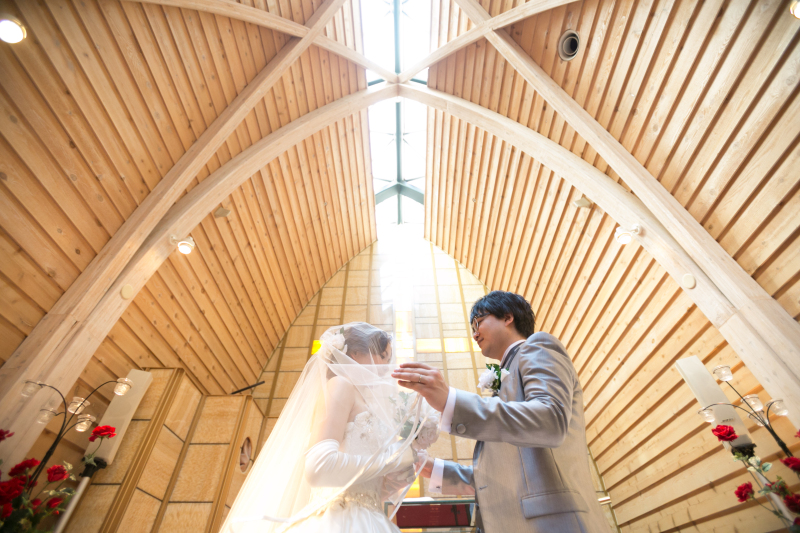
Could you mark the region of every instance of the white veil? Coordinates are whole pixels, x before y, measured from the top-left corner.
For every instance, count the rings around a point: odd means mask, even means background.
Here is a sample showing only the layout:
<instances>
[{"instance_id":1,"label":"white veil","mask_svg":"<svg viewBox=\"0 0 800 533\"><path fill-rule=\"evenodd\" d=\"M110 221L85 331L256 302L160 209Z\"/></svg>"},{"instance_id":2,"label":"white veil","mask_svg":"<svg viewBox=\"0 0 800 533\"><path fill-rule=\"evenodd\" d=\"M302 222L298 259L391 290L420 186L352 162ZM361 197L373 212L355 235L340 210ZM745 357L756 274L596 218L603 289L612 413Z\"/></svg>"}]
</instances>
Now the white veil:
<instances>
[{"instance_id":1,"label":"white veil","mask_svg":"<svg viewBox=\"0 0 800 533\"><path fill-rule=\"evenodd\" d=\"M390 372L396 367L391 337L384 331L363 322L356 322L330 328L321 336L321 347L306 365L274 428L259 454L221 529L225 533L259 533L283 531L290 526L324 510L328 504L358 481L365 469L377 466L391 469L401 455L418 446L415 441L424 426L429 434L431 423L438 424L438 416L421 397L400 389ZM388 437L380 450L368 458L359 458L363 466L339 478L333 487L326 489L329 497L320 501L306 475L306 453L320 441L319 428L326 417L339 407L330 392L329 381L335 377L345 380L355 390L359 405L363 406L389 428ZM394 504L396 510L419 472L407 467L405 471L386 475L383 484L383 500Z\"/></svg>"}]
</instances>

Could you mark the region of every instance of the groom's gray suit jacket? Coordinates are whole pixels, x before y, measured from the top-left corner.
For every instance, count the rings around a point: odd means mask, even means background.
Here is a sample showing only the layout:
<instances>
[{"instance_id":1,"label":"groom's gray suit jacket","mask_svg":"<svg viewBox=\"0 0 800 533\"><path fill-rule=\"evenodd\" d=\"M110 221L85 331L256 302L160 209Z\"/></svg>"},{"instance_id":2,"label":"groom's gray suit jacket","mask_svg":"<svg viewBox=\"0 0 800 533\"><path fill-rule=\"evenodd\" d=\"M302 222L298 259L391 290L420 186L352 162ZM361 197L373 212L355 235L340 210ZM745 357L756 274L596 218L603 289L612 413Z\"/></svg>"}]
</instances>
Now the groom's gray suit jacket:
<instances>
[{"instance_id":1,"label":"groom's gray suit jacket","mask_svg":"<svg viewBox=\"0 0 800 533\"><path fill-rule=\"evenodd\" d=\"M582 391L575 369L563 345L552 335L541 332L531 336L522 344L508 367L510 374L502 383L498 396L489 398L458 390L451 425L452 434L477 440L471 467L445 461L442 494L469 494L474 489L486 533L565 533L569 532L608 533L609 526L598 503L590 472L586 440Z\"/></svg>"}]
</instances>

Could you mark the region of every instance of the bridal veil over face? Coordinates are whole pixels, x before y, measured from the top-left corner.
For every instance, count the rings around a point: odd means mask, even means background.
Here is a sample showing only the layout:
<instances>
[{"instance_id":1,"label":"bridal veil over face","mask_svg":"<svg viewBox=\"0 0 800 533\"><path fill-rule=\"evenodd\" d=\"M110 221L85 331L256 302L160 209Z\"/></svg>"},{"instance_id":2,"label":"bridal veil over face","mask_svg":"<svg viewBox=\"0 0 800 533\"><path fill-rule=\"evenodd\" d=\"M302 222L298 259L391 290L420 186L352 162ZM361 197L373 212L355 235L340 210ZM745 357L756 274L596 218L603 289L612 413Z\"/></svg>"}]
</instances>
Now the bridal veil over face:
<instances>
[{"instance_id":1,"label":"bridal veil over face","mask_svg":"<svg viewBox=\"0 0 800 533\"><path fill-rule=\"evenodd\" d=\"M372 325L358 322L330 328L321 336L321 347L306 365L273 430L260 452L222 528L223 533L246 533L282 531L323 511L353 485L362 481L367 474L378 475L382 481L382 500L398 505L418 473L413 468L402 470L393 469L403 454L408 456L423 423L435 413L415 394L402 391L390 374L396 365L391 336ZM337 475L326 477L323 491L318 480L309 475L307 462L313 461L314 447L324 442L339 446L324 432L330 429L330 419L353 420L353 414L365 413L380 424L385 441L373 455L358 457L355 467L351 461L349 468L338 468ZM343 385L349 394L341 395Z\"/></svg>"}]
</instances>

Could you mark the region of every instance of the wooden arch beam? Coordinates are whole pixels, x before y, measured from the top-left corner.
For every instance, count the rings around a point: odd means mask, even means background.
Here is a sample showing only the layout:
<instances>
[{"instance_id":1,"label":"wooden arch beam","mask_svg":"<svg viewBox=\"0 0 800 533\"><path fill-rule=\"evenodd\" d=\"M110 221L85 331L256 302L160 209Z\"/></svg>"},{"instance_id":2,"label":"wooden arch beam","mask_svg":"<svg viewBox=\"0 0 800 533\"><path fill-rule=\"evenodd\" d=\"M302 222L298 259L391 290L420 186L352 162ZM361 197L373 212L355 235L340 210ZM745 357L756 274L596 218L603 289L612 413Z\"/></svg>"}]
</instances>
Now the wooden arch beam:
<instances>
[{"instance_id":1,"label":"wooden arch beam","mask_svg":"<svg viewBox=\"0 0 800 533\"><path fill-rule=\"evenodd\" d=\"M500 138L536 159L590 198L620 224L628 228L637 223L644 231L635 237L640 243L678 283L687 272L695 277L697 286L686 292L728 342L767 391L775 398L782 398L794 406L800 406L800 380L797 375L797 365L782 357L775 344L768 342L762 335L761 325L755 326L751 318L752 309L743 309L736 306L669 230L644 202L597 168L557 143L510 119L466 100L416 84L403 84L398 92L400 96L418 101L464 120ZM800 412L794 408L788 415L795 425L800 425ZM775 302L781 312L787 316L786 312Z\"/></svg>"},{"instance_id":2,"label":"wooden arch beam","mask_svg":"<svg viewBox=\"0 0 800 533\"><path fill-rule=\"evenodd\" d=\"M345 0L327 0L307 22L306 35L300 39L293 37L202 134L151 192L52 308L0 369L0 428L16 427L23 404L18 392L26 379L48 381L42 377L59 361L65 349L81 335L101 300L148 236L185 191L203 167L255 106L320 34L327 23L343 4ZM0 446L0 457L16 461L18 455L8 455L9 440ZM34 441L20 438L15 447L25 453ZM71 371L72 381L63 386L70 386L80 374Z\"/></svg>"},{"instance_id":3,"label":"wooden arch beam","mask_svg":"<svg viewBox=\"0 0 800 533\"><path fill-rule=\"evenodd\" d=\"M480 22L472 18L476 25L471 29L440 47L414 65L403 72L399 76L398 83L404 83L410 80L413 76L461 49L472 44L496 30L545 11L576 1L577 0L531 0L492 18L488 18Z\"/></svg>"},{"instance_id":4,"label":"wooden arch beam","mask_svg":"<svg viewBox=\"0 0 800 533\"><path fill-rule=\"evenodd\" d=\"M226 0L129 0L143 3L147 3L206 12L239 20L281 32L291 36L304 38L309 32L309 25L302 25L285 18L272 14L264 10ZM396 74L371 61L362 54L321 34L317 33L313 39L313 44L329 51L378 74L387 81L396 83L398 78ZM545 0L551 2L555 0Z\"/></svg>"},{"instance_id":5,"label":"wooden arch beam","mask_svg":"<svg viewBox=\"0 0 800 533\"><path fill-rule=\"evenodd\" d=\"M739 336L738 347L729 339L750 370L773 397L789 401L794 408L790 417L795 425L800 425L800 324L752 278L631 153L553 80L503 29L487 33L487 39L507 61L617 173L633 191L735 308L736 325L730 333ZM491 20L489 15L477 0L455 0L475 24Z\"/></svg>"}]
</instances>

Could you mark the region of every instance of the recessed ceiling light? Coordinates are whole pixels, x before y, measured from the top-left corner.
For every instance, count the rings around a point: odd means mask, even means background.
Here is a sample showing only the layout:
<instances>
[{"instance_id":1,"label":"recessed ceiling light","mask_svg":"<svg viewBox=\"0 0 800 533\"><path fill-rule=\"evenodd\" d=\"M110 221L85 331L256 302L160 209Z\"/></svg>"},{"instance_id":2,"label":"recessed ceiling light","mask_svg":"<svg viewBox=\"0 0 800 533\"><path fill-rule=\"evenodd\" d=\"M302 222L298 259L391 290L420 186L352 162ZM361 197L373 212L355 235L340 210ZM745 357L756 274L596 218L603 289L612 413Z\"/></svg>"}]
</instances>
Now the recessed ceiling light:
<instances>
[{"instance_id":1,"label":"recessed ceiling light","mask_svg":"<svg viewBox=\"0 0 800 533\"><path fill-rule=\"evenodd\" d=\"M12 44L18 43L26 37L26 31L23 25L16 18L6 15L0 15L0 40Z\"/></svg>"},{"instance_id":2,"label":"recessed ceiling light","mask_svg":"<svg viewBox=\"0 0 800 533\"><path fill-rule=\"evenodd\" d=\"M797 18L800 19L800 1L796 0L794 0L790 5L790 13Z\"/></svg>"},{"instance_id":3,"label":"recessed ceiling light","mask_svg":"<svg viewBox=\"0 0 800 533\"><path fill-rule=\"evenodd\" d=\"M195 242L191 236L179 240L176 236L171 236L170 239L171 243L176 244L180 252L185 255L190 254L195 247L196 246Z\"/></svg>"},{"instance_id":4,"label":"recessed ceiling light","mask_svg":"<svg viewBox=\"0 0 800 533\"><path fill-rule=\"evenodd\" d=\"M630 230L626 229L620 226L616 228L615 233L615 238L617 242L623 245L630 243L634 234L640 234L640 228L638 225L634 225Z\"/></svg>"}]
</instances>

